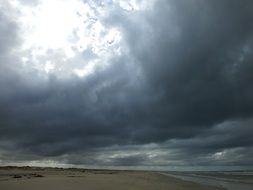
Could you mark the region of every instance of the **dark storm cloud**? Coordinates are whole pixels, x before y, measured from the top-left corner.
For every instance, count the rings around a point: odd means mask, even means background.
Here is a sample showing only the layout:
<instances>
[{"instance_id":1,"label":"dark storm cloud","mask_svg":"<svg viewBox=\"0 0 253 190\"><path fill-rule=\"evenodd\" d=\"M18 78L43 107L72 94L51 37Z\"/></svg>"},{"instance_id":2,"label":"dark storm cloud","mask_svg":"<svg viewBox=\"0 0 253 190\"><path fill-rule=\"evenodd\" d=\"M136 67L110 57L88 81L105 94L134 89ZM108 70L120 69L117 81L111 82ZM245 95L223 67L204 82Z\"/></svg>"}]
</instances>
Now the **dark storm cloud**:
<instances>
[{"instance_id":1,"label":"dark storm cloud","mask_svg":"<svg viewBox=\"0 0 253 190\"><path fill-rule=\"evenodd\" d=\"M141 23L137 23L140 15L136 15L133 20L129 20L124 14L117 14L112 19L108 19L112 24L119 25L125 29L126 33L126 39L129 43L131 52L135 57L137 63L141 64L145 79L148 85L147 92L154 99L150 99L148 107L151 111L144 116L147 124L145 125L160 126L160 128L151 128L152 133L146 134L147 130L144 130L143 140L147 139L150 140L149 134L152 136L153 140L158 139L163 140L167 138L169 134L183 137L192 134L204 127L208 127L226 120L231 119L251 116L253 103L251 98L252 92L251 84L252 78L252 58L251 54L252 44L252 25L250 24L252 17L250 1L243 1L243 3L239 3L235 1L225 1L221 2L217 1L207 2L190 1L186 2L178 1L158 1L154 7L154 11L150 14L145 15ZM173 126L180 126L181 131L176 130Z\"/></svg>"},{"instance_id":2,"label":"dark storm cloud","mask_svg":"<svg viewBox=\"0 0 253 190\"><path fill-rule=\"evenodd\" d=\"M0 14L0 53L1 57L0 126L0 140L7 143L1 150L11 152L16 149L34 155L43 157L52 156L66 156L65 162L69 163L94 165L98 163L122 166L141 165L197 164L198 161L204 165L215 163L227 164L253 164L249 159L252 155L252 147L253 143L250 137L252 130L253 104L252 72L253 27L252 1L217 0L209 1L169 1L157 1L152 10L133 14L120 12L116 7L112 8L112 13L104 20L105 24L116 26L122 29L124 42L126 43L130 53L116 60L111 60L111 66L104 70L98 70L84 80L73 76L67 80L61 80L54 76L41 80L36 73L32 73L22 78L22 69L8 65L13 62L18 62L15 57L8 56L9 51L18 41L17 26ZM120 146L116 151L130 151L123 146L140 146L136 150L139 154L120 155L113 158L104 155L109 147L114 145ZM160 152L160 156L147 157L148 150L141 152L141 147L149 143L156 143ZM229 163L230 155L241 155L239 157ZM171 155L161 154L168 150L172 151ZM82 156L68 156L79 152ZM201 162L205 157L206 161Z\"/></svg>"},{"instance_id":3,"label":"dark storm cloud","mask_svg":"<svg viewBox=\"0 0 253 190\"><path fill-rule=\"evenodd\" d=\"M236 117L246 117L251 115L253 103L251 98L252 92L251 84L252 78L252 58L251 54L252 42L252 25L248 24L252 21L252 16L249 1L241 3L237 3L234 1L223 1L223 3L217 1L207 2L189 1L191 2L172 1L167 7L165 3L157 7L157 13L150 20L155 19L151 24L152 30L150 44L152 48L140 47L138 39L132 45L136 55L143 67L143 70L148 81L151 85L151 93L157 94L161 93L162 97L160 100L161 106L156 107L153 114L167 113L170 116L168 124L181 125L210 125L228 119ZM176 28L175 36L169 37L170 28Z\"/></svg>"}]
</instances>

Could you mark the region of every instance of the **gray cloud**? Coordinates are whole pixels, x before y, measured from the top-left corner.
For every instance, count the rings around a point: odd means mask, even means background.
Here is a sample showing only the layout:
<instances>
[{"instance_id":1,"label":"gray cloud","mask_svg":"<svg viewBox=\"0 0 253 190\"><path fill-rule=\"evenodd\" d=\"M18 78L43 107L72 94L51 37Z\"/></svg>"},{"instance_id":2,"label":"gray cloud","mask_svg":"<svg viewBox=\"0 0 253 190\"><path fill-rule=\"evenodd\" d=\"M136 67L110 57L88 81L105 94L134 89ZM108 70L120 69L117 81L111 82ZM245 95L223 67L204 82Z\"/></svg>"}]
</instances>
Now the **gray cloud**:
<instances>
[{"instance_id":1,"label":"gray cloud","mask_svg":"<svg viewBox=\"0 0 253 190\"><path fill-rule=\"evenodd\" d=\"M27 161L46 158L69 164L119 166L170 166L177 165L181 166L204 165L252 165L252 147L253 143L250 137L252 125L253 104L252 69L253 28L250 24L253 18L251 1L186 1L156 1L152 9L135 13L124 12L117 6L110 7L110 14L103 21L105 25L120 28L123 34L123 41L128 51L120 57L110 59L110 66L104 69L98 69L84 79L73 76L66 79L61 79L52 74L45 79L33 70L25 70L16 56L10 53L18 47L20 39L18 26L5 15L0 15L0 89L0 143L0 158L3 162L23 160ZM7 157L18 150L18 157ZM89 57L94 55L84 55Z\"/></svg>"}]
</instances>

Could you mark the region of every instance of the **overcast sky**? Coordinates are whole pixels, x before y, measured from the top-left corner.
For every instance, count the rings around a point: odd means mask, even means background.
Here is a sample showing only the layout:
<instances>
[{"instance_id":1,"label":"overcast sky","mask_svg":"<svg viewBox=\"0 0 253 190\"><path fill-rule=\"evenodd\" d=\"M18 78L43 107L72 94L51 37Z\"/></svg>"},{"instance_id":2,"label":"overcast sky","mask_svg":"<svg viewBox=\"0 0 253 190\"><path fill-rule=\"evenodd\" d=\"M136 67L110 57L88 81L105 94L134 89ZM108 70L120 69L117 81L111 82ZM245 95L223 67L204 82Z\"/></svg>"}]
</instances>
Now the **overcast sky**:
<instances>
[{"instance_id":1,"label":"overcast sky","mask_svg":"<svg viewBox=\"0 0 253 190\"><path fill-rule=\"evenodd\" d=\"M253 0L97 0L0 0L0 165L80 166L91 167L143 168L152 169L180 169L253 168L253 53Z\"/></svg>"}]
</instances>

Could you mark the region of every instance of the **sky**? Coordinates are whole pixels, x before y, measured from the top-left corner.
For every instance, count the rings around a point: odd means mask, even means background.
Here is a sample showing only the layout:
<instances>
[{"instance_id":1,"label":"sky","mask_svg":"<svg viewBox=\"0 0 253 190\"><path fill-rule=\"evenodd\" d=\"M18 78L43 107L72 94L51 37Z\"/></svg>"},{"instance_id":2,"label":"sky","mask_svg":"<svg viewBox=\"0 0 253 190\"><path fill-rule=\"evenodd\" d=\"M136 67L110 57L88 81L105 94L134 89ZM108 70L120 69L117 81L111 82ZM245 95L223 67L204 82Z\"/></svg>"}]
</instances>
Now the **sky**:
<instances>
[{"instance_id":1,"label":"sky","mask_svg":"<svg viewBox=\"0 0 253 190\"><path fill-rule=\"evenodd\" d=\"M123 168L161 170L214 169L253 169L253 53L253 0L247 0L138 0L0 0L0 165L69 166L93 168Z\"/></svg>"}]
</instances>

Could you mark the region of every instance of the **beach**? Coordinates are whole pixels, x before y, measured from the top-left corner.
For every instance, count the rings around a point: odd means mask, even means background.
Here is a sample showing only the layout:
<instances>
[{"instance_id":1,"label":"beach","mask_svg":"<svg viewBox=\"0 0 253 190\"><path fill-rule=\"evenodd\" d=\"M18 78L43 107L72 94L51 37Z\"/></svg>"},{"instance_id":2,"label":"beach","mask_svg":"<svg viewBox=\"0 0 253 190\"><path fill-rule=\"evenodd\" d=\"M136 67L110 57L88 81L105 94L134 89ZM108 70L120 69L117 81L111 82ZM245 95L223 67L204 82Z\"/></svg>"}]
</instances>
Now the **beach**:
<instances>
[{"instance_id":1,"label":"beach","mask_svg":"<svg viewBox=\"0 0 253 190\"><path fill-rule=\"evenodd\" d=\"M0 190L43 190L47 189L62 190L78 190L82 189L95 190L143 190L166 190L170 189L177 190L217 190L221 188L211 187L192 182L185 181L168 176L163 175L157 172L137 171L124 171L102 170L71 169L49 168L41 168L23 167L19 168L13 167L4 167L0 169Z\"/></svg>"}]
</instances>

